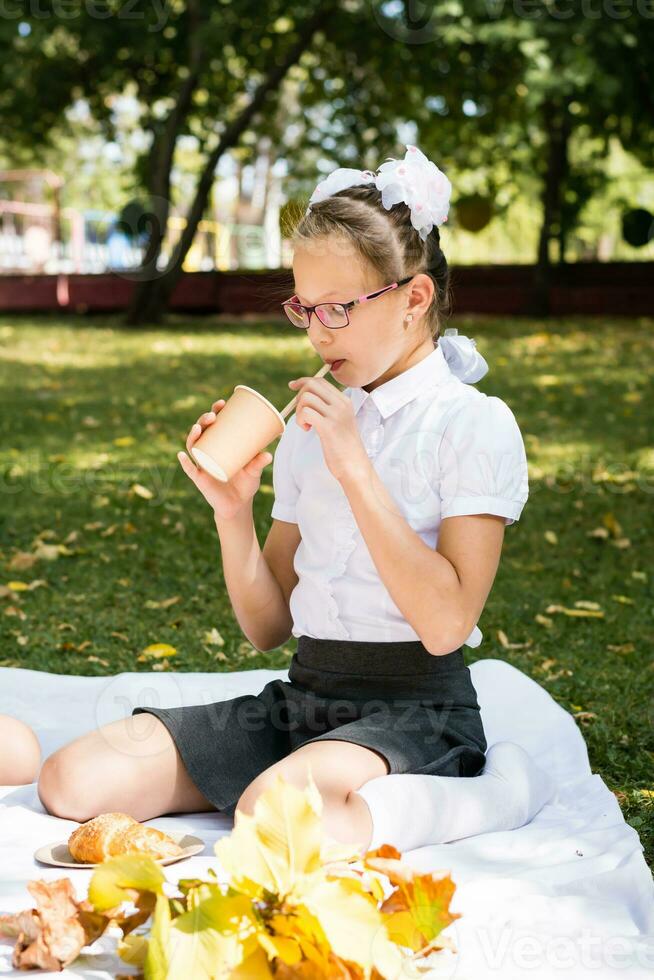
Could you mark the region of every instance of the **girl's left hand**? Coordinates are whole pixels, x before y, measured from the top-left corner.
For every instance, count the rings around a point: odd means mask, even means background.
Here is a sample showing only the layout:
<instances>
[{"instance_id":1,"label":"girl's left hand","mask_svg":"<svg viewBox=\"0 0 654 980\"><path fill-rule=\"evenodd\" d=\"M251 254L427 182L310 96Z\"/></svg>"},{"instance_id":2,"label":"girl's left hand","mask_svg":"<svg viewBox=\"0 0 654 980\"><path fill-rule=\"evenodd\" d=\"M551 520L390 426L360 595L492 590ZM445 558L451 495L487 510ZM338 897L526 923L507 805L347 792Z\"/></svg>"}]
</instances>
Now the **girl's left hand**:
<instances>
[{"instance_id":1,"label":"girl's left hand","mask_svg":"<svg viewBox=\"0 0 654 980\"><path fill-rule=\"evenodd\" d=\"M305 431L314 426L321 441L325 461L332 475L340 481L346 476L369 461L357 427L353 405L349 398L323 378L303 377L289 382L289 387L300 389L296 404L296 421Z\"/></svg>"}]
</instances>

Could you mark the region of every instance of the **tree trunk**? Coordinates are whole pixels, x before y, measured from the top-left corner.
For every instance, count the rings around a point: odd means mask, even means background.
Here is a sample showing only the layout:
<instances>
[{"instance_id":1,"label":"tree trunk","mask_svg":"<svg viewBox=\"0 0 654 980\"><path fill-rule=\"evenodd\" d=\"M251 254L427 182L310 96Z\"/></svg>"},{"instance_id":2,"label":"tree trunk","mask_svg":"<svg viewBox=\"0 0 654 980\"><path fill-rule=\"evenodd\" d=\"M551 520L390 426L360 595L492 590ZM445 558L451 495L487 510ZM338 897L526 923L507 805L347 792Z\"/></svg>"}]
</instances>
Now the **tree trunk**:
<instances>
[{"instance_id":1,"label":"tree trunk","mask_svg":"<svg viewBox=\"0 0 654 980\"><path fill-rule=\"evenodd\" d=\"M550 242L556 237L559 242L559 260L562 261L565 247L565 231L563 227L563 196L569 168L568 149L570 130L566 103L559 105L549 102L544 106L543 119L543 128L548 137L546 167L541 199L542 205L542 221L539 239L537 262L535 270L535 297L534 314L546 316L550 313L551 260L550 251Z\"/></svg>"},{"instance_id":2,"label":"tree trunk","mask_svg":"<svg viewBox=\"0 0 654 980\"><path fill-rule=\"evenodd\" d=\"M158 275L157 265L166 231L170 212L171 174L177 138L190 110L194 93L198 85L205 55L202 34L204 16L200 0L187 0L189 23L189 43L188 72L180 88L176 103L160 131L156 131L151 148L148 172L149 207L148 216L150 224L148 240L142 265L135 277L136 282L131 296L126 318L128 325L147 321L143 317L145 310L151 308L152 286Z\"/></svg>"},{"instance_id":3,"label":"tree trunk","mask_svg":"<svg viewBox=\"0 0 654 980\"><path fill-rule=\"evenodd\" d=\"M301 26L298 37L281 62L272 68L256 90L250 102L240 114L228 124L214 149L207 158L197 186L195 196L187 214L187 222L175 247L169 263L163 273L139 284L130 307L128 322L134 324L159 321L168 305L172 293L181 275L183 263L192 244L200 221L207 206L216 168L222 156L237 144L239 139L263 104L268 93L277 89L290 67L297 63L314 35L329 19L333 11L332 3L321 3L317 11Z\"/></svg>"}]
</instances>

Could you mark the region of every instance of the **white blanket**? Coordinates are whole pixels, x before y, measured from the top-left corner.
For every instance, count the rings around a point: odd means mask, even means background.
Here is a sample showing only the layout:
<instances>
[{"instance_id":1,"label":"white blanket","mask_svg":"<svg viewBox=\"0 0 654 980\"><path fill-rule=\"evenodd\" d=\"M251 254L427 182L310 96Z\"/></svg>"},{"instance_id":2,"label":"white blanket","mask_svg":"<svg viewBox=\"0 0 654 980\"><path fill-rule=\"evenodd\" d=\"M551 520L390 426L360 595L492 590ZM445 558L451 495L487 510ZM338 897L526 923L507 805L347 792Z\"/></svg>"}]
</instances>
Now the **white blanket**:
<instances>
[{"instance_id":1,"label":"white blanket","mask_svg":"<svg viewBox=\"0 0 654 980\"><path fill-rule=\"evenodd\" d=\"M505 739L520 743L555 780L557 793L527 826L508 832L492 833L404 852L404 861L422 871L449 870L457 886L451 909L462 914L444 934L452 936L459 953L443 953L431 976L455 977L459 980L530 978L553 980L646 979L654 971L654 886L637 832L625 822L617 801L598 774L591 773L585 743L573 718L536 682L503 661L486 658L470 665L489 745ZM272 678L289 679L287 670L256 670L225 673L127 673L106 677L82 677L0 667L0 711L28 722L38 734L44 757L84 732L130 714L137 704L179 705L209 702L257 692ZM0 788L0 912L13 912L35 904L25 886L29 879L71 877L79 898L85 897L92 871L50 868L33 861L34 850L44 843L67 838L78 824L46 815L34 785ZM194 833L207 842L203 854L164 868L168 881L206 874L209 865L217 866L212 844L232 828L232 820L216 812L155 818L147 823L162 829ZM45 977L80 977L104 980L130 969L114 955L115 939L104 936L63 973L37 973ZM12 943L0 940L0 976L25 976L11 968Z\"/></svg>"}]
</instances>

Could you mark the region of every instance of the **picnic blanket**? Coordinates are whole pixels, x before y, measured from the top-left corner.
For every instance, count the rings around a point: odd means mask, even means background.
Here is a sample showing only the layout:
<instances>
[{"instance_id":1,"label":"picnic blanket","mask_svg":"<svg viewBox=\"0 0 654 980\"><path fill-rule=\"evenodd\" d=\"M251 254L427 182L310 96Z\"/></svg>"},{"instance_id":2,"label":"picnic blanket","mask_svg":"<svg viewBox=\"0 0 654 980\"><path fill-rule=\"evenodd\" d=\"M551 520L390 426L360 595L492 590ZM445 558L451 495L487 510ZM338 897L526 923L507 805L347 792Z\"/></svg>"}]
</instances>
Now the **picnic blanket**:
<instances>
[{"instance_id":1,"label":"picnic blanket","mask_svg":"<svg viewBox=\"0 0 654 980\"><path fill-rule=\"evenodd\" d=\"M484 659L470 664L489 746L504 739L521 744L554 779L557 792L529 824L511 831L482 834L445 844L427 846L404 852L403 860L420 871L449 871L457 885L451 908L462 915L444 933L453 937L458 952L444 951L430 976L467 980L533 978L540 980L616 980L646 980L654 971L654 885L637 832L625 822L617 800L598 774L591 771L585 742L575 720L534 679L499 659ZM263 669L216 673L126 673L105 677L85 677L0 667L0 710L32 725L38 736L45 757L82 733L130 714L134 706L197 704L258 692L270 679L288 679L288 671ZM85 897L92 870L48 867L35 862L32 854L41 844L66 839L78 824L48 815L39 800L36 783L21 787L0 787L0 912L13 912L35 904L25 886L29 879L71 877L79 899ZM148 825L197 835L207 843L201 854L163 869L169 881L205 875L209 866L217 866L212 844L232 829L232 820L217 812L155 817ZM130 969L115 954L115 938L107 935L91 946L63 973L38 972L35 976L107 979ZM12 942L0 940L0 977L26 975L11 968Z\"/></svg>"}]
</instances>

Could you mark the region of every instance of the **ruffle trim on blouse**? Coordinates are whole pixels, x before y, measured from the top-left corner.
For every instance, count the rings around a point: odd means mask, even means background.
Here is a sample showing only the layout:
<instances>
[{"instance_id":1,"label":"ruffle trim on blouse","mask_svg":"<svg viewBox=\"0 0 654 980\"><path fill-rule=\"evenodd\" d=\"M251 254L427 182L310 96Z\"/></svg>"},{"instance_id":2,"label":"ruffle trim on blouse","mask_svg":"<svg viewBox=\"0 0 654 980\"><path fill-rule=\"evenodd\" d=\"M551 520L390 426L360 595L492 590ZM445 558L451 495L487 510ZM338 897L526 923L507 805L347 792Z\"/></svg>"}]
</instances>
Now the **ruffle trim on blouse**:
<instances>
[{"instance_id":1,"label":"ruffle trim on blouse","mask_svg":"<svg viewBox=\"0 0 654 980\"><path fill-rule=\"evenodd\" d=\"M348 561L356 546L356 535L357 525L346 498L341 503L341 511L338 515L335 528L332 534L336 547L334 561L325 580L326 609L333 633L331 638L346 639L351 639L349 633L339 618L339 611L331 584L332 580L341 576L345 573Z\"/></svg>"}]
</instances>

